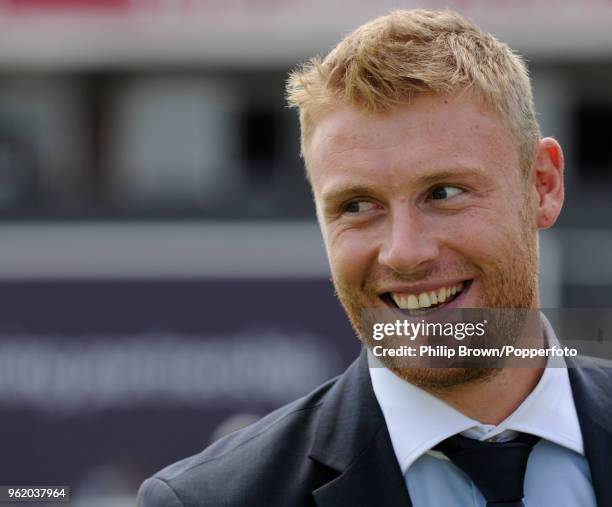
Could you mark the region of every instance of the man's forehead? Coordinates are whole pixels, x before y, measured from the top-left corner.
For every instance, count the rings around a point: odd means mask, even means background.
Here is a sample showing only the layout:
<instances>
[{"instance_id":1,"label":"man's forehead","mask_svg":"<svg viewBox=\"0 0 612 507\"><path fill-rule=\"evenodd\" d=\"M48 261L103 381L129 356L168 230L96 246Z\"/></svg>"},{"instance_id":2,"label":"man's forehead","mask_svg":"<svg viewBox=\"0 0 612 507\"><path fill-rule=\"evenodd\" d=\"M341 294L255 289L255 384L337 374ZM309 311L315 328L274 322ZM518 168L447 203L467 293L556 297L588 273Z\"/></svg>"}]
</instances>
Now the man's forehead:
<instances>
[{"instance_id":1,"label":"man's forehead","mask_svg":"<svg viewBox=\"0 0 612 507\"><path fill-rule=\"evenodd\" d=\"M393 130L416 128L416 126L402 125L401 116L397 114L395 108L390 111L373 113L361 110L346 105L342 105L324 113L317 119L311 139L311 145L331 150L340 149L347 146L356 147L362 144L365 149L373 142L384 143L387 139L391 145L390 134ZM382 123L386 126L386 132L382 134L379 127Z\"/></svg>"},{"instance_id":2,"label":"man's forehead","mask_svg":"<svg viewBox=\"0 0 612 507\"><path fill-rule=\"evenodd\" d=\"M410 103L398 105L382 112L368 112L343 104L321 114L315 121L309 145L316 156L318 151L331 152L341 151L347 147L368 149L374 147L378 149L395 146L408 137L421 134L429 136L431 141L456 133L465 135L469 131L479 135L485 135L492 130L506 129L497 115L491 112L489 108L467 95L445 97L437 95L424 94L417 97Z\"/></svg>"},{"instance_id":3,"label":"man's forehead","mask_svg":"<svg viewBox=\"0 0 612 507\"><path fill-rule=\"evenodd\" d=\"M346 106L339 107L321 117L312 135L310 149L307 155L313 183L324 174L326 180L350 173L356 177L362 168L371 173L373 169L379 178L386 168L400 168L405 176L407 171L417 177L423 177L435 172L472 168L481 170L496 165L511 167L518 165L518 149L508 130L496 116L470 99L434 97L417 98L414 103L396 107L384 113L368 113Z\"/></svg>"}]
</instances>

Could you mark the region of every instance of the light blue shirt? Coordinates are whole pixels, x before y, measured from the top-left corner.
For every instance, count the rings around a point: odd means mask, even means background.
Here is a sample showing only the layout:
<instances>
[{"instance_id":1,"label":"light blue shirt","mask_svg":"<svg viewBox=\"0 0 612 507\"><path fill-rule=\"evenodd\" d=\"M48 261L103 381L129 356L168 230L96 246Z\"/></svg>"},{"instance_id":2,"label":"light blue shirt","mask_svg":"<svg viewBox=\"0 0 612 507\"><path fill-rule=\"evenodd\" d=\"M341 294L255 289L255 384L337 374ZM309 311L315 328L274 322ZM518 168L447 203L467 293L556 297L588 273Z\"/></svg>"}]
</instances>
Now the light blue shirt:
<instances>
[{"instance_id":1,"label":"light blue shirt","mask_svg":"<svg viewBox=\"0 0 612 507\"><path fill-rule=\"evenodd\" d=\"M583 456L566 448L542 439L532 450L528 462L524 485L524 503L526 507L596 507L596 501L594 496L588 464ZM486 500L470 479L450 461L426 453L417 459L410 467L405 475L407 487L414 507L486 507Z\"/></svg>"},{"instance_id":2,"label":"light blue shirt","mask_svg":"<svg viewBox=\"0 0 612 507\"><path fill-rule=\"evenodd\" d=\"M457 433L480 440L499 441L512 440L520 431L541 437L529 456L524 484L524 502L526 507L597 507L588 464L585 457L582 436L574 403L567 369L550 360L536 387L514 412L497 426L483 424L466 416L434 396L401 379L370 357L370 372L374 392L383 413L397 461L405 477L408 490L414 507L486 507L486 500L468 477L442 454L431 449L441 441ZM549 343L557 341L549 322L542 317L545 335Z\"/></svg>"}]
</instances>

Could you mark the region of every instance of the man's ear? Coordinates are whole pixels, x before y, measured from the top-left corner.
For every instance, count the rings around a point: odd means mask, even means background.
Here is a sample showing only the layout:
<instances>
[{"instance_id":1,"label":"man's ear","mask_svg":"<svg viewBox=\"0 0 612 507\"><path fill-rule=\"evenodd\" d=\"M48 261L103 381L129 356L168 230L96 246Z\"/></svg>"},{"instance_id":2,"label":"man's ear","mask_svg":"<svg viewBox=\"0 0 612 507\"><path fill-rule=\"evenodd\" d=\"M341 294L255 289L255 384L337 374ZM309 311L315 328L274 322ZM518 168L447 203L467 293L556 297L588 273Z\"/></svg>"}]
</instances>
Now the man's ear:
<instances>
[{"instance_id":1,"label":"man's ear","mask_svg":"<svg viewBox=\"0 0 612 507\"><path fill-rule=\"evenodd\" d=\"M543 138L538 143L534 167L532 175L536 201L535 200L536 222L538 228L543 229L551 227L559 216L564 199L564 189L563 176L564 162L562 149L557 141L552 138Z\"/></svg>"}]
</instances>

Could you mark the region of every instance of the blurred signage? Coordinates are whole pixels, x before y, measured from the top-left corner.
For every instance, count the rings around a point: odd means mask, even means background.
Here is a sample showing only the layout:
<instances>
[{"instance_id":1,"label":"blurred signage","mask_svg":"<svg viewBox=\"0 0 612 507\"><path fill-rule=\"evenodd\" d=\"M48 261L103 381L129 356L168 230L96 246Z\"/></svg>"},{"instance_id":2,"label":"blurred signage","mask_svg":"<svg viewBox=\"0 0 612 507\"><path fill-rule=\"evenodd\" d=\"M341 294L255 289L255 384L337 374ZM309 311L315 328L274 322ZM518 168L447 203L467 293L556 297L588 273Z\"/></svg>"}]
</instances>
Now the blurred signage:
<instances>
[{"instance_id":1,"label":"blurred signage","mask_svg":"<svg viewBox=\"0 0 612 507\"><path fill-rule=\"evenodd\" d=\"M77 494L85 489L88 478L99 467L109 466L135 488L145 477L165 465L196 452L228 429L234 418L255 420L274 408L303 395L340 372L357 356L359 347L327 280L220 280L156 281L2 282L0 286L0 443L3 453L0 475L8 484L69 483Z\"/></svg>"},{"instance_id":2,"label":"blurred signage","mask_svg":"<svg viewBox=\"0 0 612 507\"><path fill-rule=\"evenodd\" d=\"M185 64L224 64L293 63L311 55L325 52L344 34L366 21L394 10L407 8L454 9L468 16L519 51L529 56L560 57L612 55L612 3L608 0L541 0L537 1L479 0L374 0L355 3L348 0L6 0L0 0L0 66L13 64L38 66L129 65L134 63Z\"/></svg>"},{"instance_id":3,"label":"blurred signage","mask_svg":"<svg viewBox=\"0 0 612 507\"><path fill-rule=\"evenodd\" d=\"M504 12L515 12L524 15L535 13L551 18L569 13L588 17L603 9L608 11L612 9L612 3L608 0L586 0L580 3L573 0L520 0L516 1L502 0L403 0L375 0L356 3L346 0L316 0L308 2L304 0L110 0L0 0L0 6L7 10L75 10L107 8L129 8L129 13L137 15L153 11L159 14L179 13L184 14L197 12L204 13L216 12L222 15L242 14L274 9L277 15L290 16L305 12L332 15L342 13L350 17L361 14L383 15L391 9L423 8L434 9L453 9L473 15L482 14L486 15Z\"/></svg>"},{"instance_id":4,"label":"blurred signage","mask_svg":"<svg viewBox=\"0 0 612 507\"><path fill-rule=\"evenodd\" d=\"M4 6L14 11L58 10L56 9L69 10L94 9L109 9L126 8L130 6L132 0L5 0L3 3Z\"/></svg>"}]
</instances>

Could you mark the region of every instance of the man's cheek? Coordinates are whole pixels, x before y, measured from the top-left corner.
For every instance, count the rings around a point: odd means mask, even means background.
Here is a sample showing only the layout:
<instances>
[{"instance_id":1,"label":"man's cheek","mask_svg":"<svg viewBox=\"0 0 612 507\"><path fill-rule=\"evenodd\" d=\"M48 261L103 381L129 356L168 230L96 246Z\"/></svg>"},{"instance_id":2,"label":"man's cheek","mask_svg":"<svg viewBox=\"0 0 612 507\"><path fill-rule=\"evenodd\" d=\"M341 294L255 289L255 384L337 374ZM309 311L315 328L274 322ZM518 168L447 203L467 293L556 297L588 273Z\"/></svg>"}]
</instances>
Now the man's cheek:
<instances>
[{"instance_id":1,"label":"man's cheek","mask_svg":"<svg viewBox=\"0 0 612 507\"><path fill-rule=\"evenodd\" d=\"M363 281L367 276L367 263L364 258L363 253L358 246L350 243L343 243L340 248L332 249L330 256L330 265L333 278L354 290L361 287Z\"/></svg>"},{"instance_id":2,"label":"man's cheek","mask_svg":"<svg viewBox=\"0 0 612 507\"><path fill-rule=\"evenodd\" d=\"M355 280L358 278L359 274L358 258L355 256L351 256L348 252L336 251L331 253L330 261L330 265L334 278L347 284L355 283Z\"/></svg>"}]
</instances>

